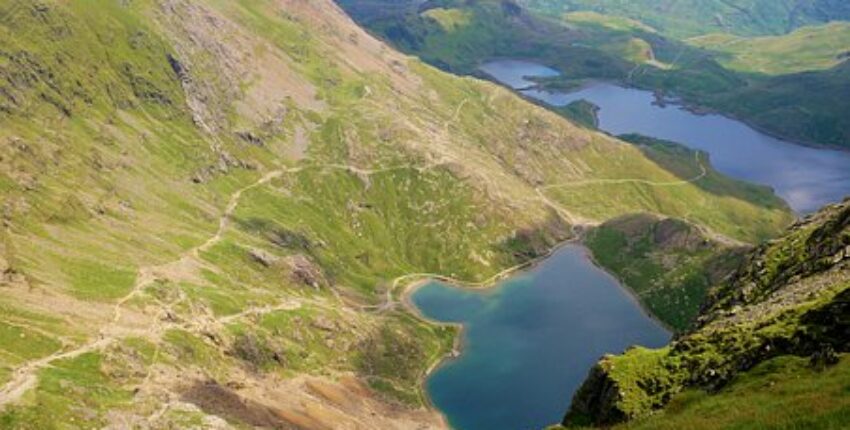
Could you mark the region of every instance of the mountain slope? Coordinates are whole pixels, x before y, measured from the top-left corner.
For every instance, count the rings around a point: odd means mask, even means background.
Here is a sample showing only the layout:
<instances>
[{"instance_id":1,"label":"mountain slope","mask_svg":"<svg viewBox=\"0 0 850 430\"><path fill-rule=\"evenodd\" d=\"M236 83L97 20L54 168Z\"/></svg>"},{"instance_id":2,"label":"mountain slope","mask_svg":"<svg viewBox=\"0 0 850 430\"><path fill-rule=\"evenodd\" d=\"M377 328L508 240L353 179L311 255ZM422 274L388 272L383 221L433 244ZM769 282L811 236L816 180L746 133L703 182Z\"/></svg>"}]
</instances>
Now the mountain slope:
<instances>
[{"instance_id":1,"label":"mountain slope","mask_svg":"<svg viewBox=\"0 0 850 430\"><path fill-rule=\"evenodd\" d=\"M0 247L0 428L105 427L175 428L226 425L315 428L358 425L370 428L442 427L441 417L426 407L419 386L428 367L451 349L455 330L426 324L400 309L393 293L417 273L436 273L468 281L483 281L541 254L570 236L572 227L632 212L654 212L685 218L747 242L774 235L791 217L785 205L767 190L722 194L680 175L709 167L690 153L657 161L639 147L575 125L492 84L447 75L399 54L359 29L330 0L202 1L169 0L64 2L15 0L0 4L0 192L4 198Z\"/></svg>"},{"instance_id":2,"label":"mountain slope","mask_svg":"<svg viewBox=\"0 0 850 430\"><path fill-rule=\"evenodd\" d=\"M393 3L387 0L339 0L364 24L399 48L443 69L458 73L480 75L477 69L482 63L497 58L520 58L533 60L557 69L563 76L548 84L564 89L573 88L588 79L605 79L670 95L698 108L733 116L777 136L804 144L846 147L850 138L850 124L847 114L848 65L842 43L845 27L839 23L828 27L829 32L806 28L797 33L771 38L749 40L726 35L706 37L707 42L720 40L717 45L700 48L700 40L680 40L615 12L608 15L592 12L576 12L546 16L519 7L516 3L493 0L476 1L404 2L408 7L375 11L375 5ZM743 45L756 44L767 52L756 56L735 55L735 45L722 45L729 40ZM446 28L432 12L438 10L437 16L452 15L465 17ZM627 10L632 3L609 5L612 10ZM801 43L819 48L797 52ZM807 36L817 36L817 41L808 41Z\"/></svg>"},{"instance_id":3,"label":"mountain slope","mask_svg":"<svg viewBox=\"0 0 850 430\"><path fill-rule=\"evenodd\" d=\"M608 425L627 420L640 419L670 404L670 419L692 420L703 427L707 407L727 404L743 391L769 405L795 404L794 395L815 397L820 375L794 369L800 367L799 361L789 357L808 357L816 369L847 362L837 353L846 353L850 344L847 316L848 293L850 284L850 201L830 207L794 225L784 237L764 244L751 253L731 279L713 290L693 329L674 340L670 346L660 350L632 349L619 356L607 356L600 361L574 399L564 424ZM807 417L783 415L772 423L820 423L826 428L847 416L847 394L845 389L834 401L824 401L818 410L807 410ZM740 421L732 424L768 425L772 421L759 406L746 404L738 406L751 412L729 415ZM788 384L787 390L765 388L758 381L768 381L788 372L810 380ZM646 423L650 427L659 421L651 417Z\"/></svg>"},{"instance_id":4,"label":"mountain slope","mask_svg":"<svg viewBox=\"0 0 850 430\"><path fill-rule=\"evenodd\" d=\"M685 331L695 318L711 286L719 282L733 272L747 248L738 244L731 244L715 239L695 226L677 219L638 214L614 219L602 224L587 235L585 242L597 263L622 280L623 284L629 287L649 312L672 329L678 331Z\"/></svg>"},{"instance_id":5,"label":"mountain slope","mask_svg":"<svg viewBox=\"0 0 850 430\"><path fill-rule=\"evenodd\" d=\"M730 33L740 35L769 35L784 34L803 26L820 24L832 21L850 19L850 6L845 2L838 0L711 0L662 1L642 0L625 2L617 0L520 0L529 8L551 14L558 14L574 11L592 11L608 15L622 16L640 21L674 37L686 37L716 32Z\"/></svg>"},{"instance_id":6,"label":"mountain slope","mask_svg":"<svg viewBox=\"0 0 850 430\"><path fill-rule=\"evenodd\" d=\"M831 69L839 65L850 56L850 22L838 22L825 25L805 27L788 34L780 36L758 37L749 38L732 36L727 34L714 34L688 39L687 43L721 53L720 58L721 63L728 68L744 72L771 75L779 75Z\"/></svg>"}]
</instances>

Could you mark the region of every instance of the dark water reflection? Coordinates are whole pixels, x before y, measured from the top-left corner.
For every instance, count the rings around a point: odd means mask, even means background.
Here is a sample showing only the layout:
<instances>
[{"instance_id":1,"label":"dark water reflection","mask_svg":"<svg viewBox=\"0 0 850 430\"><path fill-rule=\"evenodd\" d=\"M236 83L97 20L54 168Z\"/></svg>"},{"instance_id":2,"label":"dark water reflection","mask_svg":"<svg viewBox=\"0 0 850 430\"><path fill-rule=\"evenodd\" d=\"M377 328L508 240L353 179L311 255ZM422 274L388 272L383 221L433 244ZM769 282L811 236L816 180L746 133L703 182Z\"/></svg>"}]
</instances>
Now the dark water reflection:
<instances>
[{"instance_id":1,"label":"dark water reflection","mask_svg":"<svg viewBox=\"0 0 850 430\"><path fill-rule=\"evenodd\" d=\"M599 106L600 128L612 134L637 133L652 137L675 141L710 153L713 164L718 170L732 177L770 186L798 212L805 213L814 211L828 203L839 201L850 194L850 153L846 152L805 147L780 140L759 132L742 122L719 115L697 115L678 106L659 107L652 92L628 88L602 82L593 83L577 91L568 93L543 91L527 88L535 83L524 78L535 76L558 76L558 71L532 62L512 60L501 60L485 64L481 69L496 80L514 88L525 88L521 93L554 106L563 106L580 99L585 99Z\"/></svg>"}]
</instances>

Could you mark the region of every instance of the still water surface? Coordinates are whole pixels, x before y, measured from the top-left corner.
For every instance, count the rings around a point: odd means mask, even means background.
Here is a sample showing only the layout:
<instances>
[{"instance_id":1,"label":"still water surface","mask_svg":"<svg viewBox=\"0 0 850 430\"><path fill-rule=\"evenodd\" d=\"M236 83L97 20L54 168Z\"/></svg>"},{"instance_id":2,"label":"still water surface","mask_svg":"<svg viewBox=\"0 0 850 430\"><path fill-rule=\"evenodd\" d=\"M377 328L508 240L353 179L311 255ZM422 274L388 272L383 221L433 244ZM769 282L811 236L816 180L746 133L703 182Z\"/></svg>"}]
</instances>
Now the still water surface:
<instances>
[{"instance_id":1,"label":"still water surface","mask_svg":"<svg viewBox=\"0 0 850 430\"><path fill-rule=\"evenodd\" d=\"M637 133L652 137L674 141L709 153L713 164L718 170L732 177L770 186L799 213L813 212L827 203L839 201L850 192L850 152L810 148L780 140L760 132L739 121L717 114L699 115L675 105L658 106L653 93L602 82L593 83L575 92L549 92L533 88L534 83L526 77L551 77L560 74L555 70L533 62L514 60L499 60L482 65L481 70L503 84L519 90L522 94L554 106L563 106L582 98L599 106L600 129L613 134Z\"/></svg>"},{"instance_id":2,"label":"still water surface","mask_svg":"<svg viewBox=\"0 0 850 430\"><path fill-rule=\"evenodd\" d=\"M644 313L631 296L609 275L592 264L583 247L569 244L531 270L513 277L490 289L479 291L454 287L438 282L432 282L418 289L412 296L412 301L426 317L445 322L462 323L464 327L462 355L442 365L427 379L426 388L434 404L445 413L452 425L459 430L506 430L539 429L560 421L568 406L572 395L599 357L606 353L618 353L634 343L650 347L664 346L670 339L670 333Z\"/></svg>"},{"instance_id":3,"label":"still water surface","mask_svg":"<svg viewBox=\"0 0 850 430\"><path fill-rule=\"evenodd\" d=\"M428 379L425 386L435 405L445 413L453 427L462 430L504 430L539 429L560 420L572 396L596 360L604 353L617 353L634 344L657 348L667 343L672 334L646 315L614 278L594 266L581 246L572 245L562 248L532 270L519 274L486 291L475 291L432 282L415 291L411 299L425 316L440 321L464 324L463 351L459 357L443 364ZM571 93L541 91L528 77L558 76L558 71L528 61L502 60L485 64L481 69L498 81L547 104L560 107L582 98L599 106L600 128L612 134L636 133L677 142L709 153L716 169L735 178L771 186L798 212L807 213L850 194L850 153L806 147L789 143L759 132L737 120L714 114L698 115L675 105L659 106L651 92L597 82Z\"/></svg>"}]
</instances>

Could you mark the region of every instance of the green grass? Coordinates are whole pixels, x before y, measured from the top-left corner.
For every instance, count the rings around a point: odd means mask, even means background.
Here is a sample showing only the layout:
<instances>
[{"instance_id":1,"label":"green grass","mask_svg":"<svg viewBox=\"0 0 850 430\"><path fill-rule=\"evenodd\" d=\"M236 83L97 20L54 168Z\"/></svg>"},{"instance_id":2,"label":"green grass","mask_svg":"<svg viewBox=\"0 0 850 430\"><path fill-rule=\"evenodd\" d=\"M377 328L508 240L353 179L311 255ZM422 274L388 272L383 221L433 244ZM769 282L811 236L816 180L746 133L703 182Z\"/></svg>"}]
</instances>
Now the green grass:
<instances>
[{"instance_id":1,"label":"green grass","mask_svg":"<svg viewBox=\"0 0 850 430\"><path fill-rule=\"evenodd\" d=\"M573 12L564 14L562 18L566 21L579 24L590 24L603 26L613 30L630 32L630 31L655 32L655 29L644 24L639 21L623 17L613 16L601 14L593 11L583 11L581 12Z\"/></svg>"},{"instance_id":2,"label":"green grass","mask_svg":"<svg viewBox=\"0 0 850 430\"><path fill-rule=\"evenodd\" d=\"M702 225L722 234L747 242L754 243L769 237L791 221L787 207L767 188L753 186L729 179L713 170L703 154L699 161L709 171L706 176L690 184L680 184L680 182L699 177L701 170L696 160L694 152L684 147L651 140L639 146L653 163L630 163L618 166L616 160L598 153L599 177L607 179L641 179L652 183L627 182L621 183L593 182L549 189L545 193L578 214L593 219L611 219L624 214L645 212L668 215ZM700 197L704 192L713 196L708 201ZM604 201L596 200L599 195L607 196ZM659 166L665 169L662 174L656 170ZM653 183L674 184L678 185L653 185ZM596 161L596 153L589 160Z\"/></svg>"},{"instance_id":3,"label":"green grass","mask_svg":"<svg viewBox=\"0 0 850 430\"><path fill-rule=\"evenodd\" d=\"M385 394L398 398L407 404L416 405L424 404L420 392L420 382L428 366L441 359L452 349L457 331L450 327L421 325L418 319L405 314L397 317L392 323L381 327L363 342L359 346L359 353L356 359L356 366L368 379L372 387Z\"/></svg>"},{"instance_id":4,"label":"green grass","mask_svg":"<svg viewBox=\"0 0 850 430\"><path fill-rule=\"evenodd\" d=\"M0 383L4 384L10 380L13 372L13 370L4 366L0 368Z\"/></svg>"},{"instance_id":5,"label":"green grass","mask_svg":"<svg viewBox=\"0 0 850 430\"><path fill-rule=\"evenodd\" d=\"M575 123L592 129L598 128L598 119L597 115L599 108L592 103L585 100L579 100L557 109L557 112L563 115Z\"/></svg>"},{"instance_id":6,"label":"green grass","mask_svg":"<svg viewBox=\"0 0 850 430\"><path fill-rule=\"evenodd\" d=\"M739 376L718 393L709 393L699 390L688 390L675 396L664 410L648 418L617 428L640 429L777 429L842 429L850 419L850 359L845 355L838 364L823 371L813 370L806 359L793 357L781 357L766 362Z\"/></svg>"},{"instance_id":7,"label":"green grass","mask_svg":"<svg viewBox=\"0 0 850 430\"><path fill-rule=\"evenodd\" d=\"M577 424L616 416L615 421L648 417L682 390L712 390L744 378L754 366L779 356L808 356L831 347L841 351L845 342L842 337L844 322L836 318L848 301L850 281L834 256L842 254L835 245L847 239L847 205L827 208L793 228L783 237L760 246L745 258L746 263L712 290L701 311L699 322L692 329L680 335L666 348L657 350L631 349L621 355L605 357L598 365L599 372L579 391L580 400L574 402L571 415ZM597 391L614 383L621 394L604 403L593 397ZM753 421L769 423L763 416L756 416ZM815 414L806 419L817 419Z\"/></svg>"},{"instance_id":8,"label":"green grass","mask_svg":"<svg viewBox=\"0 0 850 430\"><path fill-rule=\"evenodd\" d=\"M334 368L353 370L351 362L356 354L353 350L354 336L349 330L368 330L358 321L345 319L335 312L311 306L303 306L293 311L281 311L264 315L259 322L260 331L250 331L258 336L278 342L278 348L285 358L283 366L286 371L292 373L302 372L316 374L321 374L323 369ZM324 327L329 323L331 327Z\"/></svg>"},{"instance_id":9,"label":"green grass","mask_svg":"<svg viewBox=\"0 0 850 430\"><path fill-rule=\"evenodd\" d=\"M26 403L8 408L0 414L0 427L19 429L47 429L68 427L73 428L91 428L106 425L106 412L129 406L132 401L132 393L115 385L102 371L103 357L96 353L88 353L75 358L55 362L52 366L40 372L38 389L28 395Z\"/></svg>"},{"instance_id":10,"label":"green grass","mask_svg":"<svg viewBox=\"0 0 850 430\"><path fill-rule=\"evenodd\" d=\"M646 225L638 227L639 231L625 231L619 228L616 223L604 224L590 233L585 242L598 263L619 277L653 315L673 329L680 331L686 329L697 314L708 293L709 288L725 273L730 273L738 259L730 251L703 238L692 226L682 223L682 234L694 234L707 244L679 246L657 243L653 237L660 225L650 218ZM712 275L712 271L721 273Z\"/></svg>"},{"instance_id":11,"label":"green grass","mask_svg":"<svg viewBox=\"0 0 850 430\"><path fill-rule=\"evenodd\" d=\"M850 51L850 22L837 22L820 26L804 27L786 35L748 38L719 34L687 39L688 43L699 47L721 53L720 60L723 65L733 70L766 75L785 75L810 71L827 70L836 66L846 59L845 55Z\"/></svg>"},{"instance_id":12,"label":"green grass","mask_svg":"<svg viewBox=\"0 0 850 430\"><path fill-rule=\"evenodd\" d=\"M19 364L26 361L46 356L60 349L62 345L58 340L33 331L26 328L2 322L0 324L0 358L4 362L11 364Z\"/></svg>"},{"instance_id":13,"label":"green grass","mask_svg":"<svg viewBox=\"0 0 850 430\"><path fill-rule=\"evenodd\" d=\"M439 23L443 30L447 32L452 32L469 24L471 17L469 12L459 9L432 8L426 11L423 14Z\"/></svg>"},{"instance_id":14,"label":"green grass","mask_svg":"<svg viewBox=\"0 0 850 430\"><path fill-rule=\"evenodd\" d=\"M67 264L66 272L74 295L85 300L114 300L125 296L132 288L137 274L130 270L108 266L100 263L81 261Z\"/></svg>"},{"instance_id":15,"label":"green grass","mask_svg":"<svg viewBox=\"0 0 850 430\"><path fill-rule=\"evenodd\" d=\"M218 317L232 315L240 312L251 304L257 304L274 301L268 293L253 292L243 287L242 288L229 282L221 280L211 279L212 285L216 285L213 289L208 285L197 285L185 283L178 286L193 301L208 307L212 310L213 314Z\"/></svg>"},{"instance_id":16,"label":"green grass","mask_svg":"<svg viewBox=\"0 0 850 430\"><path fill-rule=\"evenodd\" d=\"M477 213L490 210L483 201L479 201L468 187L455 183L447 172L439 170L420 172L410 169L402 169L371 175L368 184L349 173L309 169L281 183L295 192L288 197L268 188L256 189L256 196L239 208L237 218L245 231L269 237L284 231L293 231L305 237L307 249L289 249L277 247L276 252L287 254L306 253L323 267L327 276L335 281L369 292L374 290L382 279L389 279L407 272L440 272L471 280L485 279L495 273L494 267L510 264L509 256L494 255L496 266L487 267L468 258L476 250L485 250L491 247L493 237L502 234L498 219L480 220L477 229L469 229L468 225L475 222Z\"/></svg>"},{"instance_id":17,"label":"green grass","mask_svg":"<svg viewBox=\"0 0 850 430\"><path fill-rule=\"evenodd\" d=\"M838 20L850 18L850 7L823 0L818 0L802 3L791 0L735 0L731 1L713 0L704 1L696 0L677 1L662 7L652 0L622 1L618 0L526 0L523 2L533 10L552 15L558 15L570 11L588 11L582 13L612 15L650 26L665 33L678 37L682 37L719 32L730 32L743 35L774 34L782 34L797 27L824 22L824 20Z\"/></svg>"},{"instance_id":18,"label":"green grass","mask_svg":"<svg viewBox=\"0 0 850 430\"><path fill-rule=\"evenodd\" d=\"M374 314L360 311L359 305L379 302L393 277L413 272L435 272L475 282L548 250L569 235L569 226L534 193L534 186L637 173L649 179L676 178L676 163L655 160L639 149L572 124L493 85L447 75L414 60L381 51L328 9L306 5L284 10L275 2L209 0L191 4L204 12L192 17L187 7L175 5L175 17L151 0L120 4L107 0L74 3L46 0L37 5L17 0L0 7L0 157L0 188L5 203L2 256L28 284L4 289L3 322L50 333L71 343L94 338L111 319L114 301L128 293L140 268L163 266L155 281L127 303L115 333L140 330L165 315L164 324L188 324L183 330L170 326L161 340L125 338L103 352L56 363L40 372L40 385L3 416L0 426L53 428L82 417L87 427L103 427L105 410L148 416L159 400L130 402L125 391L138 385L136 370L159 366L176 373L228 380L237 368L289 377L307 373L324 379L351 372L378 388L388 399L419 406L421 373L451 347L456 330L427 325L403 313ZM753 210L771 200L748 201L747 195L721 196L694 184L683 195L656 189L652 198L664 203L679 199L700 210L722 230L734 222L742 237L754 237L776 228L787 212ZM668 210L627 189L586 195L572 209L599 213L600 219L639 209ZM277 109L265 116L244 113L249 89L270 95L268 89L316 92L315 109L290 96L268 102ZM436 30L432 48L452 52L457 63L473 67L475 44L440 47L443 29L429 17L409 30ZM318 291L293 278L289 260L297 257L309 262L323 279ZM273 169L296 165L301 168L243 192L231 217L221 219L234 195ZM50 338L22 346L9 329L11 351L27 358L49 353L55 345ZM467 42L487 43L475 14L451 33ZM24 311L45 290L64 306L45 317ZM488 32L506 36L487 53L507 52L513 41L498 15L490 14ZM215 234L224 220L222 239L200 252L200 266L175 264ZM299 129L305 132L307 158L296 163L287 154ZM596 51L575 48L587 69L606 68L608 59L594 63ZM167 58L178 58L198 87L182 83ZM297 309L260 315L250 311L287 302ZM366 174L329 167L327 163L367 169L397 168ZM189 35L183 25L216 33L214 37ZM259 249L274 261L266 266L250 256ZM248 129L263 142L245 142L236 135ZM528 39L524 52L536 52L542 40ZM243 314L222 327L210 319ZM253 71L281 72L268 82ZM192 322L206 321L203 336ZM230 67L243 66L251 72L244 76ZM193 43L203 38L221 49ZM169 411L167 418L195 420ZM227 20L219 26L210 23L220 16Z\"/></svg>"},{"instance_id":19,"label":"green grass","mask_svg":"<svg viewBox=\"0 0 850 430\"><path fill-rule=\"evenodd\" d=\"M157 360L157 345L149 340L142 338L131 338L123 339L122 345L137 353L145 365L153 365Z\"/></svg>"}]
</instances>

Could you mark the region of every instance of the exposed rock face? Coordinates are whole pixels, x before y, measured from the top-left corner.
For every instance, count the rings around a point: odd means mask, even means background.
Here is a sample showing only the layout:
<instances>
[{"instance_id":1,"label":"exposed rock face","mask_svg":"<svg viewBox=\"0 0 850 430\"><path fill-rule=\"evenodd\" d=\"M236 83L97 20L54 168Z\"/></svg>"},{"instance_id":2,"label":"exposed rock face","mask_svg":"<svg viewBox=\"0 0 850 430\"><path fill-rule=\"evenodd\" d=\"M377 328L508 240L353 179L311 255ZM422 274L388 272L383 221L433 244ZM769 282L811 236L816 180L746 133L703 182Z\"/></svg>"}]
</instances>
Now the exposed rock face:
<instances>
[{"instance_id":1,"label":"exposed rock face","mask_svg":"<svg viewBox=\"0 0 850 430\"><path fill-rule=\"evenodd\" d=\"M511 251L519 261L529 261L544 255L558 243L563 241L570 237L571 233L570 228L562 219L553 213L544 224L536 227L518 231L513 237L506 240L502 245Z\"/></svg>"},{"instance_id":2,"label":"exposed rock face","mask_svg":"<svg viewBox=\"0 0 850 430\"><path fill-rule=\"evenodd\" d=\"M668 349L653 351L635 348L619 356L606 356L593 368L584 384L575 396L564 421L565 425L608 425L644 415L665 405L674 394L688 387L701 387L711 390L721 388L737 374L748 370L766 360L783 355L811 356L814 366L823 366L835 361L836 352L850 352L850 254L846 251L850 242L850 199L841 204L831 206L795 224L784 237L767 243L752 252L730 280L714 289L698 320L695 328L675 340Z\"/></svg>"},{"instance_id":3,"label":"exposed rock face","mask_svg":"<svg viewBox=\"0 0 850 430\"><path fill-rule=\"evenodd\" d=\"M251 334L243 334L236 337L230 352L250 365L255 370L260 370L272 363L276 363L280 365L285 365L284 353L277 348L269 344L263 339Z\"/></svg>"},{"instance_id":4,"label":"exposed rock face","mask_svg":"<svg viewBox=\"0 0 850 430\"><path fill-rule=\"evenodd\" d=\"M582 425L594 423L614 423L624 421L626 417L625 413L617 407L617 402L621 399L619 387L616 382L607 376L602 364L597 364L591 369L585 382L575 396L570 410L565 418L564 422Z\"/></svg>"},{"instance_id":5,"label":"exposed rock face","mask_svg":"<svg viewBox=\"0 0 850 430\"><path fill-rule=\"evenodd\" d=\"M322 286L327 284L327 282L320 268L319 268L306 257L302 255L296 255L288 258L286 261L291 270L293 281L305 285L318 289Z\"/></svg>"},{"instance_id":6,"label":"exposed rock face","mask_svg":"<svg viewBox=\"0 0 850 430\"><path fill-rule=\"evenodd\" d=\"M775 293L809 277L830 271L845 271L850 257L846 249L850 244L850 200L841 204L828 207L795 224L785 237L764 244L754 251L739 269L730 282L717 288L710 297L700 319L702 325L719 318L735 307L751 305L765 301ZM792 297L788 299L800 299L800 297ZM814 291L802 293L818 293Z\"/></svg>"},{"instance_id":7,"label":"exposed rock face","mask_svg":"<svg viewBox=\"0 0 850 430\"><path fill-rule=\"evenodd\" d=\"M249 254L250 258L265 267L270 267L279 261L278 257L265 251L261 249L250 249Z\"/></svg>"},{"instance_id":8,"label":"exposed rock face","mask_svg":"<svg viewBox=\"0 0 850 430\"><path fill-rule=\"evenodd\" d=\"M697 230L694 226L673 218L667 218L657 223L655 227L654 236L654 242L658 245L664 248L679 248L694 251L701 249L709 248L710 244Z\"/></svg>"},{"instance_id":9,"label":"exposed rock face","mask_svg":"<svg viewBox=\"0 0 850 430\"><path fill-rule=\"evenodd\" d=\"M203 410L226 417L232 420L245 423L252 426L276 429L288 429L295 428L292 424L281 418L279 412L267 406L251 401L242 398L232 390L213 381L198 382L183 394L182 399L187 402L194 404Z\"/></svg>"}]
</instances>

